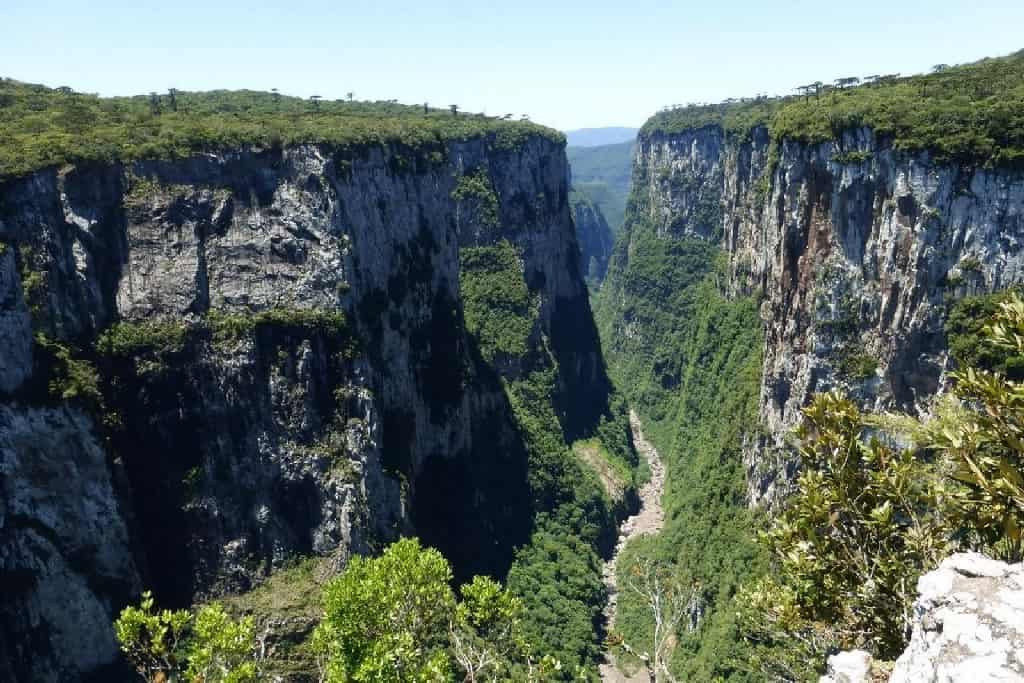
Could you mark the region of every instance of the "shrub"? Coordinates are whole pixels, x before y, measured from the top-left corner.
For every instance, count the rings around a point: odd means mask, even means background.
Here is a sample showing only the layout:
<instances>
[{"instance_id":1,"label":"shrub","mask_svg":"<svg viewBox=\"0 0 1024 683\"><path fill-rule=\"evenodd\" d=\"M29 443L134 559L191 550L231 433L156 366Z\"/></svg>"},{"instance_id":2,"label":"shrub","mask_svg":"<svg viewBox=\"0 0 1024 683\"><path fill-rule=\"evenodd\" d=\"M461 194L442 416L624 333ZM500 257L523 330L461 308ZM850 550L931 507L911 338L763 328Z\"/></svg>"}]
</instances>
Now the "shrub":
<instances>
[{"instance_id":1,"label":"shrub","mask_svg":"<svg viewBox=\"0 0 1024 683\"><path fill-rule=\"evenodd\" d=\"M865 418L853 403L835 392L817 395L804 411L805 418L797 433L801 441L800 454L803 470L797 481L797 489L766 536L776 558L785 584L792 589L803 617L833 625L843 646L868 646L884 657L892 657L902 651L918 575L933 567L946 549L944 529L936 514L939 500L938 477L930 476L910 450L895 450L867 432Z\"/></svg>"},{"instance_id":2,"label":"shrub","mask_svg":"<svg viewBox=\"0 0 1024 683\"><path fill-rule=\"evenodd\" d=\"M838 370L841 375L853 380L864 380L874 376L878 368L878 362L877 358L869 353L850 350L846 349L840 355L838 366Z\"/></svg>"},{"instance_id":3,"label":"shrub","mask_svg":"<svg viewBox=\"0 0 1024 683\"><path fill-rule=\"evenodd\" d=\"M314 646L324 659L326 681L451 681L456 668L462 680L509 680L511 670L534 669L519 628L522 604L493 580L478 576L460 589L462 600L458 601L449 585L452 575L448 563L437 550L421 548L416 539L403 539L389 546L379 558L354 557L342 574L328 583L323 590L324 618L314 634Z\"/></svg>"},{"instance_id":4,"label":"shrub","mask_svg":"<svg viewBox=\"0 0 1024 683\"><path fill-rule=\"evenodd\" d=\"M475 204L482 226L489 228L496 228L500 223L498 198L493 187L490 177L485 168L479 168L460 177L451 195L452 199L458 202Z\"/></svg>"},{"instance_id":5,"label":"shrub","mask_svg":"<svg viewBox=\"0 0 1024 683\"><path fill-rule=\"evenodd\" d=\"M1012 348L989 343L987 327L1003 302L1010 296L1011 292L998 292L990 294L965 297L953 305L946 319L945 328L950 353L959 367L997 372L1015 380L1024 380L1024 355L1017 352Z\"/></svg>"},{"instance_id":6,"label":"shrub","mask_svg":"<svg viewBox=\"0 0 1024 683\"><path fill-rule=\"evenodd\" d=\"M902 77L883 77L870 84L840 90L826 85L817 96L771 98L761 97L718 104L676 107L660 112L645 123L640 135L670 134L712 126L720 128L727 136L746 141L756 126L767 126L772 140L773 161L780 142L785 139L814 143L832 142L851 127L868 126L880 137L889 138L898 151L916 152L927 151L938 161L1000 166L1019 166L1024 160L1024 119L1019 114L1024 104L1024 50L1011 55L953 67L940 73ZM857 151L846 156L844 161L863 161Z\"/></svg>"},{"instance_id":7,"label":"shrub","mask_svg":"<svg viewBox=\"0 0 1024 683\"><path fill-rule=\"evenodd\" d=\"M142 353L150 352L158 354L176 353L183 350L189 327L184 321L170 318L161 318L142 321L127 321L116 323L102 333L97 340L95 346L99 353L106 356L129 357Z\"/></svg>"},{"instance_id":8,"label":"shrub","mask_svg":"<svg viewBox=\"0 0 1024 683\"><path fill-rule=\"evenodd\" d=\"M115 634L125 655L145 681L174 680L180 676L187 680L208 683L249 683L258 680L258 670L255 655L255 629L251 617L233 622L219 604L203 605L195 613L184 610L154 610L154 597L148 591L143 593L140 605L125 608L114 623Z\"/></svg>"},{"instance_id":9,"label":"shrub","mask_svg":"<svg viewBox=\"0 0 1024 683\"><path fill-rule=\"evenodd\" d=\"M54 340L37 331L35 335L36 357L34 363L36 372L46 379L49 396L55 400L77 400L85 403L92 408L101 409L103 405L103 397L100 388L99 374L92 363L78 356L69 345Z\"/></svg>"},{"instance_id":10,"label":"shrub","mask_svg":"<svg viewBox=\"0 0 1024 683\"><path fill-rule=\"evenodd\" d=\"M345 315L342 311L311 308L287 307L275 307L261 311L245 311L210 310L206 315L205 320L211 331L215 342L230 342L250 336L260 327L273 327L297 332L309 335L318 333L333 338L347 336L349 332Z\"/></svg>"},{"instance_id":11,"label":"shrub","mask_svg":"<svg viewBox=\"0 0 1024 683\"><path fill-rule=\"evenodd\" d=\"M940 430L933 430L935 445L949 457L951 478L959 485L951 488L948 515L970 542L978 543L989 552L1012 562L1024 559L1022 536L1024 528L1024 446L1019 435L1024 434L1024 382L1014 381L997 372L968 368L953 375L955 395L969 408L960 412L957 419ZM985 328L990 346L1015 358L1024 357L1024 301L1015 293L999 305L993 319Z\"/></svg>"}]
</instances>

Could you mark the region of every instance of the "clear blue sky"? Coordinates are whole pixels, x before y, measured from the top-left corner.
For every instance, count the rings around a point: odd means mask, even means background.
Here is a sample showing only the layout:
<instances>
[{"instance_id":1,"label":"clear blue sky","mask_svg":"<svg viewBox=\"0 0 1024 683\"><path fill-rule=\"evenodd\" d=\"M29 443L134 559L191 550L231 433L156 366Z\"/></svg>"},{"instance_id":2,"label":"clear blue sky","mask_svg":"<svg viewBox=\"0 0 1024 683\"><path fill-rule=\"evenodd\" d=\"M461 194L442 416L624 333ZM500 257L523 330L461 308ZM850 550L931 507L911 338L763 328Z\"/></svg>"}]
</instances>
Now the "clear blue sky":
<instances>
[{"instance_id":1,"label":"clear blue sky","mask_svg":"<svg viewBox=\"0 0 1024 683\"><path fill-rule=\"evenodd\" d=\"M277 88L288 94L341 98L350 90L360 99L396 99L411 103L451 104L492 114L528 113L534 120L563 129L609 125L639 125L662 105L692 101L716 101L732 96L789 92L793 85L851 75L922 71L937 63L956 63L1024 49L1024 0L850 0L846 2L709 0L702 3L638 0L580 2L559 0L392 1L244 0L130 0L0 0L0 76L105 94L135 94L164 89Z\"/></svg>"}]
</instances>

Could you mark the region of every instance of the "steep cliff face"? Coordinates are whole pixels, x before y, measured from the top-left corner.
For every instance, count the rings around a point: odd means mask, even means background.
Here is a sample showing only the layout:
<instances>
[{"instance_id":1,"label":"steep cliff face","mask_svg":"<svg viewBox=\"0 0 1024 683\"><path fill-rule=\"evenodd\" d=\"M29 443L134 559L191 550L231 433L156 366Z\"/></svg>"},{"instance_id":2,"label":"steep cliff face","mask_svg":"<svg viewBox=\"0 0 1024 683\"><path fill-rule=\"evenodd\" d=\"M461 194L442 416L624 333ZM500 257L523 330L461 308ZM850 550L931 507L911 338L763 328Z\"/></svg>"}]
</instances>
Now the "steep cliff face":
<instances>
[{"instance_id":1,"label":"steep cliff face","mask_svg":"<svg viewBox=\"0 0 1024 683\"><path fill-rule=\"evenodd\" d=\"M569 196L581 255L580 268L581 275L590 286L598 286L605 276L614 241L614 235L599 207L584 194L575 191Z\"/></svg>"},{"instance_id":2,"label":"steep cliff face","mask_svg":"<svg viewBox=\"0 0 1024 683\"><path fill-rule=\"evenodd\" d=\"M1018 171L935 163L927 153L902 153L867 128L849 129L831 142L813 145L784 140L773 150L767 128L755 127L742 140L713 125L676 134L656 133L639 138L635 180L637 208L661 238L697 237L719 245L729 259L723 289L731 295L754 295L760 298L765 337L760 396L761 433L749 440L745 453L751 502L775 496L779 475L794 465L785 455L785 436L799 420L800 410L812 393L839 386L871 408L915 410L943 387L950 367L943 324L950 303L965 295L999 289L1024 281L1024 174Z\"/></svg>"},{"instance_id":3,"label":"steep cliff face","mask_svg":"<svg viewBox=\"0 0 1024 683\"><path fill-rule=\"evenodd\" d=\"M199 155L185 159L47 169L0 185L0 459L0 577L10 589L1 612L0 678L35 680L71 679L115 658L111 616L145 584L168 603L245 589L295 555L317 554L343 564L349 554L370 552L409 529L447 553L459 574L506 571L514 548L528 539L533 512L525 446L502 386L535 365L522 360L542 346L556 379L551 399L566 440L593 429L607 408L608 387L582 278L567 197L567 170L561 144L538 134L510 144L492 135L416 147L369 145L357 149L310 145ZM484 361L463 319L460 251L500 243L514 249L516 271L535 305L525 350Z\"/></svg>"}]
</instances>

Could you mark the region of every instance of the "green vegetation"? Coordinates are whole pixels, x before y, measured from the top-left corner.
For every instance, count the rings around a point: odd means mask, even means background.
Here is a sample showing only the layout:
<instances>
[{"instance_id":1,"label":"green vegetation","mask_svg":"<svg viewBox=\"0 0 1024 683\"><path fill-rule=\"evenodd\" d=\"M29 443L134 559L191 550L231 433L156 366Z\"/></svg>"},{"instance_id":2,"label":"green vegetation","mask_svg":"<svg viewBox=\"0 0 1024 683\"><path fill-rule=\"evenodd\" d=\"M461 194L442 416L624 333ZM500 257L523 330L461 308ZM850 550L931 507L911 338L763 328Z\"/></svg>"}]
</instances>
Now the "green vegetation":
<instances>
[{"instance_id":1,"label":"green vegetation","mask_svg":"<svg viewBox=\"0 0 1024 683\"><path fill-rule=\"evenodd\" d=\"M102 356L128 358L142 354L163 355L182 352L191 334L200 329L209 329L214 343L223 345L250 336L262 328L271 328L308 335L321 334L330 338L349 338L350 333L345 316L341 311L320 309L276 307L260 311L228 310L210 310L204 318L192 323L181 319L166 317L137 321L124 321L113 324L98 337L94 347ZM354 340L350 339L345 353L354 352Z\"/></svg>"},{"instance_id":2,"label":"green vegetation","mask_svg":"<svg viewBox=\"0 0 1024 683\"><path fill-rule=\"evenodd\" d=\"M1024 450L1018 436L1024 428L1024 382L996 372L969 367L955 375L955 395L966 408L949 424L940 420L938 430L932 424L930 432L936 447L943 451L951 462L950 477L957 485L951 490L948 516L965 542L1011 562L1024 560ZM1024 303L1018 294L1014 293L1000 305L986 329L988 345L1018 360L1024 357ZM1022 366L1018 362L1007 369L1019 370Z\"/></svg>"},{"instance_id":3,"label":"green vegetation","mask_svg":"<svg viewBox=\"0 0 1024 683\"><path fill-rule=\"evenodd\" d=\"M624 143L591 147L567 147L566 152L571 170L573 189L585 195L597 205L608 221L613 233L618 233L624 223L626 203L631 188L632 168L632 160L635 149L635 142L630 141Z\"/></svg>"},{"instance_id":4,"label":"green vegetation","mask_svg":"<svg viewBox=\"0 0 1024 683\"><path fill-rule=\"evenodd\" d=\"M414 538L394 542L378 558L353 557L341 574L320 585L315 577L319 561L310 559L281 571L250 593L188 611L155 610L152 594L144 592L139 606L126 607L114 623L115 633L127 657L145 681L178 680L241 683L290 674L332 682L355 681L476 681L519 680L539 682L561 680L563 665L549 656L535 654L522 634L523 604L494 580L479 575L453 592L451 568L439 551L422 548ZM296 643L281 642L280 637L303 637L302 628L318 621L309 637ZM275 643L268 649L256 642L257 627ZM298 633L283 634L278 631L298 623Z\"/></svg>"},{"instance_id":5,"label":"green vegetation","mask_svg":"<svg viewBox=\"0 0 1024 683\"><path fill-rule=\"evenodd\" d=\"M585 476L581 465L570 452L561 436L562 430L553 408L556 375L554 367L536 370L522 379L506 383L506 390L516 422L527 446L529 483L537 514L529 543L518 552L508 576L509 589L523 601L525 612L523 623L524 638L537 653L553 657L570 667L563 672L568 677L576 666L592 667L601 655L596 629L605 598L598 547L609 545L609 535L616 526L611 504L596 478Z\"/></svg>"},{"instance_id":6,"label":"green vegetation","mask_svg":"<svg viewBox=\"0 0 1024 683\"><path fill-rule=\"evenodd\" d=\"M880 136L891 139L896 150L911 152L929 151L936 160L995 166L1017 166L1024 162L1024 51L1007 56L949 68L927 75L875 78L858 87L819 86L816 95L734 101L713 105L699 105L668 109L652 117L642 128L641 135L668 134L718 125L731 137L747 139L756 126L766 125L775 144L784 139L815 143L834 141L843 130L868 125ZM864 161L859 152L846 152L845 161Z\"/></svg>"},{"instance_id":7,"label":"green vegetation","mask_svg":"<svg viewBox=\"0 0 1024 683\"><path fill-rule=\"evenodd\" d=\"M445 558L433 550L422 550L416 540L404 540L392 545L380 558L370 559L355 556L341 575L327 584L324 590L324 617L313 638L327 658L327 680L334 681L421 680L446 680L451 678L451 664L448 652L448 620L456 605L450 586L451 571Z\"/></svg>"},{"instance_id":8,"label":"green vegetation","mask_svg":"<svg viewBox=\"0 0 1024 683\"><path fill-rule=\"evenodd\" d=\"M833 155L833 161L843 164L857 164L865 162L871 159L874 153L866 150L856 150Z\"/></svg>"},{"instance_id":9,"label":"green vegetation","mask_svg":"<svg viewBox=\"0 0 1024 683\"><path fill-rule=\"evenodd\" d=\"M645 137L658 134L676 134L713 126L720 127L729 137L748 141L754 128L769 124L780 107L795 98L784 98L780 99L757 97L759 98L728 101L718 104L691 105L663 110L648 120L641 129L639 135Z\"/></svg>"},{"instance_id":10,"label":"green vegetation","mask_svg":"<svg viewBox=\"0 0 1024 683\"><path fill-rule=\"evenodd\" d=\"M342 339L348 341L343 352L350 357L355 353L356 345L343 312L339 310L314 308L282 307L276 307L260 311L248 311L240 310L230 311L214 309L209 311L205 317L205 322L212 334L213 340L216 344L224 344L249 337L261 328L272 328L308 336L318 334L330 339Z\"/></svg>"},{"instance_id":11,"label":"green vegetation","mask_svg":"<svg viewBox=\"0 0 1024 683\"><path fill-rule=\"evenodd\" d=\"M953 374L953 394L937 401L928 417L920 419L904 415L865 415L839 393L818 395L804 411L805 420L798 432L803 469L795 491L765 537L778 562L774 577L749 585L738 602L743 628L765 674L793 677L801 660L821 662L828 648L866 647L879 657L893 658L904 648L917 579L954 548L974 549L1014 563L1024 557L1024 450L1017 435L1024 429L1023 384L997 372L969 367ZM1024 353L1024 301L1013 293L987 318L981 343L1018 356Z\"/></svg>"},{"instance_id":12,"label":"green vegetation","mask_svg":"<svg viewBox=\"0 0 1024 683\"><path fill-rule=\"evenodd\" d=\"M610 549L614 534L616 503L608 498L598 476L590 473L566 444L563 425L555 409L559 366L542 335L532 335L538 313L536 300L527 287L517 251L510 243L503 241L492 246L462 248L460 283L467 329L483 360L500 368L503 359L516 359L522 370L515 376L502 379L512 418L525 447L528 462L527 480L534 512L533 531L528 543L518 551L508 575L509 590L523 602L522 634L525 641L538 656L551 656L565 665L556 675L560 680L572 677L577 666L592 668L601 654L597 630L605 596L598 548ZM607 466L617 472L630 473L637 460L628 442L628 426L624 401L612 395L609 413L601 419L594 433L584 438L600 441ZM633 478L625 476L623 482L631 486Z\"/></svg>"},{"instance_id":13,"label":"green vegetation","mask_svg":"<svg viewBox=\"0 0 1024 683\"><path fill-rule=\"evenodd\" d=\"M836 393L818 395L805 410L805 419L797 434L803 445L799 451L803 467L796 490L767 536L786 586L791 588L805 618L830 625L841 645L868 647L883 658L894 659L905 646L904 625L909 622L918 576L938 563L946 550L941 524L935 515L939 499L938 477L917 461L911 450L897 450L875 437L866 437L867 422L855 405Z\"/></svg>"},{"instance_id":14,"label":"green vegetation","mask_svg":"<svg viewBox=\"0 0 1024 683\"><path fill-rule=\"evenodd\" d=\"M111 326L100 335L95 344L97 351L104 356L130 357L145 352L151 352L159 354L182 352L189 330L188 324L180 319L168 318L151 320L118 322Z\"/></svg>"},{"instance_id":15,"label":"green vegetation","mask_svg":"<svg viewBox=\"0 0 1024 683\"><path fill-rule=\"evenodd\" d=\"M352 681L547 680L557 667L550 658L535 658L520 633L522 603L493 580L479 576L461 587L459 601L450 587L451 571L446 559L434 549L422 549L415 539L404 539L390 546L378 559L353 558L342 574L325 585L323 597L324 617L312 639L326 661L325 680L332 682Z\"/></svg>"},{"instance_id":16,"label":"green vegetation","mask_svg":"<svg viewBox=\"0 0 1024 683\"><path fill-rule=\"evenodd\" d=\"M492 362L501 354L507 357L525 355L538 313L535 297L529 292L522 271L521 258L513 245L505 239L493 245L477 247L467 247L460 250L460 283L467 331L477 339L481 354L487 362Z\"/></svg>"},{"instance_id":17,"label":"green vegetation","mask_svg":"<svg viewBox=\"0 0 1024 683\"><path fill-rule=\"evenodd\" d=\"M1009 299L1009 292L998 292L997 293L965 297L956 302L951 308L947 318L945 327L950 353L960 367L969 367L998 372L1014 380L1024 380L1024 354L1019 354L1010 349L986 343L987 334L985 328L999 309L1000 305Z\"/></svg>"},{"instance_id":18,"label":"green vegetation","mask_svg":"<svg viewBox=\"0 0 1024 683\"><path fill-rule=\"evenodd\" d=\"M194 613L184 610L168 610L154 611L154 598L146 591L138 607L131 606L124 609L113 626L122 650L145 681L165 681L179 679L212 683L245 683L257 681L259 673L255 657L255 629L252 619L233 621L219 604L202 606Z\"/></svg>"},{"instance_id":19,"label":"green vegetation","mask_svg":"<svg viewBox=\"0 0 1024 683\"><path fill-rule=\"evenodd\" d=\"M371 145L395 145L427 152L413 160L431 164L443 160L442 143L485 137L498 148L511 149L528 137L541 135L561 145L565 137L553 130L524 121L507 121L463 112L454 117L450 112L386 102L321 101L317 103L267 92L243 91L175 92L173 108L169 96L146 96L106 98L4 79L0 81L0 178L22 175L45 167L80 162L183 157L199 152L253 145L266 148L301 143L325 144L353 152Z\"/></svg>"},{"instance_id":20,"label":"green vegetation","mask_svg":"<svg viewBox=\"0 0 1024 683\"><path fill-rule=\"evenodd\" d=\"M615 501L622 500L627 484L633 480L633 473L627 462L612 455L599 438L593 437L588 439L580 440L572 444L572 452L587 469L595 474L609 497Z\"/></svg>"},{"instance_id":21,"label":"green vegetation","mask_svg":"<svg viewBox=\"0 0 1024 683\"><path fill-rule=\"evenodd\" d=\"M667 523L660 535L640 539L629 546L619 561L620 585L626 585L631 567L652 563L674 567L679 585L696 585L704 615L695 631L681 626L668 665L679 680L763 680L750 664L738 628L731 599L741 584L768 571L768 558L751 531L757 524L745 505L745 481L741 455L743 437L755 429L761 341L756 303L752 298L726 299L716 287L725 265L716 246L694 238L660 239L635 207L616 249L606 282L598 295L596 307L601 335L614 377L626 387L632 403L644 419L645 432L667 463L668 480L663 498ZM626 643L652 643L654 627L651 610L638 595L620 592L617 625ZM643 330L641 334L629 334L631 328Z\"/></svg>"},{"instance_id":22,"label":"green vegetation","mask_svg":"<svg viewBox=\"0 0 1024 683\"><path fill-rule=\"evenodd\" d=\"M33 268L33 253L30 245L22 244L19 251L20 259L20 273L23 297L30 311L34 321L38 319L43 309L46 292L45 286L46 282L44 273Z\"/></svg>"},{"instance_id":23,"label":"green vegetation","mask_svg":"<svg viewBox=\"0 0 1024 683\"><path fill-rule=\"evenodd\" d=\"M269 632L273 645L272 656L261 662L260 671L268 680L280 675L286 680L311 674L315 668L317 656L310 635L323 613L321 597L324 577L330 575L329 562L317 557L299 560L267 577L260 585L248 592L224 598L223 603L226 610L236 619L252 618L258 632Z\"/></svg>"},{"instance_id":24,"label":"green vegetation","mask_svg":"<svg viewBox=\"0 0 1024 683\"><path fill-rule=\"evenodd\" d=\"M33 378L46 382L50 398L56 401L78 400L93 408L101 411L103 404L103 397L100 387L99 374L95 366L79 352L69 345L50 338L41 332L37 332L34 337L35 344Z\"/></svg>"},{"instance_id":25,"label":"green vegetation","mask_svg":"<svg viewBox=\"0 0 1024 683\"><path fill-rule=\"evenodd\" d=\"M878 362L877 358L869 353L860 351L855 351L847 349L840 355L837 369L840 375L853 380L864 380L875 376L878 366Z\"/></svg>"},{"instance_id":26,"label":"green vegetation","mask_svg":"<svg viewBox=\"0 0 1024 683\"><path fill-rule=\"evenodd\" d=\"M474 171L461 176L452 192L451 197L458 202L473 205L478 213L481 224L487 228L496 228L500 225L499 202L486 168L479 168Z\"/></svg>"}]
</instances>

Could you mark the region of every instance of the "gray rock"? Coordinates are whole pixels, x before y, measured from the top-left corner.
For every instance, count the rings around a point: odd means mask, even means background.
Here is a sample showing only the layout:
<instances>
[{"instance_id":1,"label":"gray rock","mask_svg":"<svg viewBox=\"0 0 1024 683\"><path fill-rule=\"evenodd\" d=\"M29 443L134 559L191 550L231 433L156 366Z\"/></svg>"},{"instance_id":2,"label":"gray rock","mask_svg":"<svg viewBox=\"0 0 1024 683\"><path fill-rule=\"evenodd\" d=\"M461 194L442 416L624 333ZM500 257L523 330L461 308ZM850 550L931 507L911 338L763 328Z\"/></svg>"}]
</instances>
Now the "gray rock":
<instances>
[{"instance_id":1,"label":"gray rock","mask_svg":"<svg viewBox=\"0 0 1024 683\"><path fill-rule=\"evenodd\" d=\"M79 675L114 659L118 650L111 625L117 607L141 590L121 504L117 499L103 449L93 436L91 421L73 408L39 409L0 405L0 540L0 581L4 596L0 606L0 681L76 680Z\"/></svg>"},{"instance_id":2,"label":"gray rock","mask_svg":"<svg viewBox=\"0 0 1024 683\"><path fill-rule=\"evenodd\" d=\"M1024 681L1024 564L1009 565L989 559L975 553L955 555L945 560L939 568L921 577L918 584L919 597L914 606L914 621L911 642L896 663L890 683L943 683L961 681L976 683Z\"/></svg>"},{"instance_id":3,"label":"gray rock","mask_svg":"<svg viewBox=\"0 0 1024 683\"><path fill-rule=\"evenodd\" d=\"M211 309L239 314L276 308L343 311L362 349L354 359L323 335L278 327L228 341L193 333L183 349L99 362L112 387L106 406L123 418L106 452L100 430L74 407L42 408L0 398L0 487L10 487L0 505L0 579L17 578L18 594L0 606L0 680L68 680L116 656L109 625L115 607L137 597L140 572L161 601L172 605L249 588L296 556L315 553L339 569L353 553L368 553L413 528L413 507L419 505L416 533L433 536L464 572L501 571L475 562L508 562L529 531L526 482L493 476L494 471L523 472L521 436L509 418L507 399L496 373L515 380L523 371L522 358L479 369L461 319L460 248L510 241L539 310L530 342L558 360L557 409L569 433L599 419L608 389L584 283L567 198L568 171L562 146L538 135L508 149L482 138L451 143L427 159L406 148L370 147L355 152L308 144L277 150L244 149L183 159L49 169L3 184L0 223L0 392L14 392L31 371L31 326L13 255L25 250L44 285L35 325L52 337L86 348L111 322L171 318L190 326ZM498 221L485 220L478 202L453 196L461 176L470 172L487 174L497 199Z\"/></svg>"},{"instance_id":4,"label":"gray rock","mask_svg":"<svg viewBox=\"0 0 1024 683\"><path fill-rule=\"evenodd\" d=\"M819 683L869 683L873 657L868 653L861 650L853 650L838 653L828 658L826 674L819 679Z\"/></svg>"},{"instance_id":5,"label":"gray rock","mask_svg":"<svg viewBox=\"0 0 1024 683\"><path fill-rule=\"evenodd\" d=\"M599 286L605 277L614 242L614 235L599 207L588 197L578 192L572 192L570 201L572 208L577 239L580 249L580 274L592 286Z\"/></svg>"},{"instance_id":6,"label":"gray rock","mask_svg":"<svg viewBox=\"0 0 1024 683\"><path fill-rule=\"evenodd\" d=\"M20 276L16 267L14 251L12 247L0 242L0 349L4 349L0 356L0 393L13 393L32 372L32 335L30 314L21 292Z\"/></svg>"},{"instance_id":7,"label":"gray rock","mask_svg":"<svg viewBox=\"0 0 1024 683\"><path fill-rule=\"evenodd\" d=\"M839 388L870 409L920 410L946 386L950 366L942 324L949 303L964 295L987 292L1024 282L1024 171L936 164L927 153L901 154L867 128L846 131L840 140L815 145L783 140L774 167L768 167L769 134L758 127L746 142L727 137L719 127L710 126L673 135L657 134L639 137L634 189L661 237L698 237L719 243L728 254L730 277L722 286L732 294L753 293L764 296L761 311L765 334L759 411L764 433L748 438L745 445L749 501L771 503L787 491L795 472L795 457L786 440L812 393ZM866 162L841 162L844 152L867 152ZM853 357L868 360L854 373L842 361Z\"/></svg>"}]
</instances>

